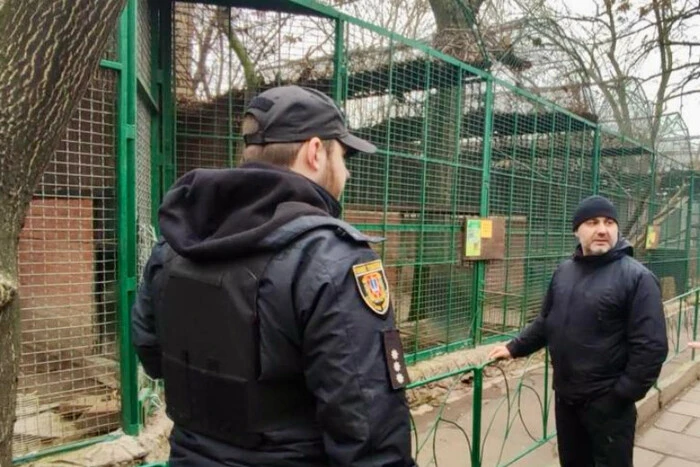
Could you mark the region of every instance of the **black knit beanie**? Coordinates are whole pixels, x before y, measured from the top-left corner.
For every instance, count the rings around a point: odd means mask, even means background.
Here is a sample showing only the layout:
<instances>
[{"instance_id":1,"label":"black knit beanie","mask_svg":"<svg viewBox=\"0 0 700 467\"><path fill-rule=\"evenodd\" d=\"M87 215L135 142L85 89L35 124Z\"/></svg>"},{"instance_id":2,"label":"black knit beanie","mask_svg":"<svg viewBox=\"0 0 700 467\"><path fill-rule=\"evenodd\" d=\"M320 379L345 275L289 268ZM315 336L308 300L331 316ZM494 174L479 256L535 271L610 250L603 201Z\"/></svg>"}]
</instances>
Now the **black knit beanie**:
<instances>
[{"instance_id":1,"label":"black knit beanie","mask_svg":"<svg viewBox=\"0 0 700 467\"><path fill-rule=\"evenodd\" d=\"M580 225L587 220L598 217L605 217L613 219L616 223L618 222L616 209L610 200L601 196L595 195L584 199L580 202L573 216L572 225L574 231L576 231Z\"/></svg>"}]
</instances>

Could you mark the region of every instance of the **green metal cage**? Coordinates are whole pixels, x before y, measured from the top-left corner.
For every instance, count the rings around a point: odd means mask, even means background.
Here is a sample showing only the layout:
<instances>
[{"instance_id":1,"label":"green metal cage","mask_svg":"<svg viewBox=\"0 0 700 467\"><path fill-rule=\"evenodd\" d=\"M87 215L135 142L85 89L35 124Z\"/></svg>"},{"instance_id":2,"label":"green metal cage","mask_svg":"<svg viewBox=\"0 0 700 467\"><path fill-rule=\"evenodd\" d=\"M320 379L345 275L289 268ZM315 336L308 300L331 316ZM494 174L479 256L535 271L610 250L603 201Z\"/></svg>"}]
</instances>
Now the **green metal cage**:
<instances>
[{"instance_id":1,"label":"green metal cage","mask_svg":"<svg viewBox=\"0 0 700 467\"><path fill-rule=\"evenodd\" d=\"M352 175L342 201L344 218L364 231L387 239L377 249L386 267L398 325L411 363L445 352L511 337L536 316L543 293L557 263L572 253L575 244L569 218L581 198L597 192L613 199L620 213L620 229L634 244L638 257L661 279L665 300L692 290L700 274L700 182L683 151L647 147L435 50L310 0L210 1L129 0L120 25L36 193L19 248L22 319L22 362L14 452L19 462L95 440L118 429L133 435L141 429L145 399L158 397L158 385L140 373L129 335L129 315L143 267L158 233L157 209L164 192L177 178L195 167L235 167L240 147L239 126L246 103L259 91L281 84L307 85L329 94L342 106L354 131L379 146L379 154L349 160ZM466 224L475 219L489 219L503 230L498 259L465 259Z\"/></svg>"}]
</instances>

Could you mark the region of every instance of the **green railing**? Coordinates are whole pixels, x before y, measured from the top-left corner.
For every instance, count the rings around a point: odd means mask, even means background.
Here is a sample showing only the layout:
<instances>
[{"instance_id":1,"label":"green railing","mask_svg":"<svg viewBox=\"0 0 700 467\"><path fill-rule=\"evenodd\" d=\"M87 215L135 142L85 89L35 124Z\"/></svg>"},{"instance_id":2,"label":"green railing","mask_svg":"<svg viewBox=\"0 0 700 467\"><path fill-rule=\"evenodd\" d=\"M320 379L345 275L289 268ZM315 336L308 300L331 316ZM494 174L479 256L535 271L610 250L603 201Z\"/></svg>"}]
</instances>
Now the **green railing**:
<instances>
[{"instance_id":1,"label":"green railing","mask_svg":"<svg viewBox=\"0 0 700 467\"><path fill-rule=\"evenodd\" d=\"M551 387L552 373L547 351L542 351L528 358L506 363L491 361L465 367L410 384L407 389L409 399L419 399L418 392L441 393L426 402L433 407L430 412L421 414L421 408L414 407L412 419L412 440L414 457L421 467L458 464L476 467L506 467L516 463L535 466L548 465L556 461L553 392ZM698 314L700 310L700 288L696 288L664 302L669 343L669 355L665 365L684 359L695 360L695 351L687 349L687 342L696 340L698 331ZM167 464L148 464L155 467Z\"/></svg>"},{"instance_id":2,"label":"green railing","mask_svg":"<svg viewBox=\"0 0 700 467\"><path fill-rule=\"evenodd\" d=\"M488 361L483 364L465 367L445 374L411 384L408 392L433 389L440 383L445 389L438 399L438 407L428 415L414 415L414 453L421 466L446 464L453 465L455 460L470 458L472 467L489 466L506 467L520 460L523 465L547 465L556 460L554 449L541 451L556 436L553 417L553 392L551 388L551 370L547 352L541 352L525 360L521 359L521 365ZM700 301L699 287L664 302L669 343L669 355L665 365L685 359L695 361L695 351L687 349L687 343L697 338ZM463 399L454 401L456 392L463 392Z\"/></svg>"}]
</instances>

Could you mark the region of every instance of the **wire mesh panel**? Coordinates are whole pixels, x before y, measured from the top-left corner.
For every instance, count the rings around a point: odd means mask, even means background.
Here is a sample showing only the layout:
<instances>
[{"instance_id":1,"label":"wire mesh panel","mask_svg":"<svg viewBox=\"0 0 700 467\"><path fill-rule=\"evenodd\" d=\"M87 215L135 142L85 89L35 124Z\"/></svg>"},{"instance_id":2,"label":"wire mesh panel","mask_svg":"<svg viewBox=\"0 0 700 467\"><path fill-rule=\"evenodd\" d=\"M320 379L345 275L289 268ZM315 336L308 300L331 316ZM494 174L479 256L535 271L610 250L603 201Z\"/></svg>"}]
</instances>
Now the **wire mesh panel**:
<instances>
[{"instance_id":1,"label":"wire mesh panel","mask_svg":"<svg viewBox=\"0 0 700 467\"><path fill-rule=\"evenodd\" d=\"M471 113L478 113L482 104L481 82L458 67L433 58L426 53L354 25L348 25L345 32L343 90L348 121L354 131L378 145L380 154L349 159L349 168L352 174L344 197L345 219L364 230L380 234L387 239L381 250L390 283L396 316L407 350L414 355L429 349L445 349L472 336L472 266L460 264L461 254L459 248L463 219L478 212L481 172L480 158L483 132L461 124Z\"/></svg>"},{"instance_id":2,"label":"wire mesh panel","mask_svg":"<svg viewBox=\"0 0 700 467\"><path fill-rule=\"evenodd\" d=\"M488 262L486 278L486 299L483 324L485 336L515 333L538 313L544 291L557 264L572 252L575 244L570 222L573 211L580 200L593 192L594 126L551 105L541 103L511 87L497 86L495 92L491 162L490 216L494 219L502 219L505 226L504 259Z\"/></svg>"},{"instance_id":3,"label":"wire mesh panel","mask_svg":"<svg viewBox=\"0 0 700 467\"><path fill-rule=\"evenodd\" d=\"M137 105L136 180L136 203L138 250L137 248L138 262L138 278L142 277L142 270L150 254L151 249L156 239L152 221L152 185L153 181L152 172L152 112L156 113L144 91L138 94ZM138 79L147 92L151 92L151 49L151 22L151 18L148 0L139 0L137 20L138 29L137 34L137 67Z\"/></svg>"},{"instance_id":4,"label":"wire mesh panel","mask_svg":"<svg viewBox=\"0 0 700 467\"><path fill-rule=\"evenodd\" d=\"M377 251L382 255L390 282L397 319L409 353L421 357L479 340L474 331L491 337L515 332L536 315L555 266L572 252L576 242L569 223L578 201L598 191L614 200L620 212L621 230L637 245L646 241L649 224L658 225L661 248L654 252L641 249L639 257L657 273L662 264L680 271L677 255L688 245L693 213L679 167L668 161L662 170L652 151L630 140L600 130L599 126L512 86L498 82L490 89L487 75L387 32L350 19L272 11L269 2L251 4L251 10L175 1L173 21L173 87L176 98L176 159L178 176L196 167L226 167L236 165L240 148L239 128L246 102L255 94L276 85L295 84L316 88L334 97L344 109L351 129L379 146L379 154L348 160L351 176L343 199L345 219L367 232L387 238ZM465 261L465 223L486 214L503 225L502 259ZM685 260L686 275L674 278L676 292L684 288L692 265ZM292 11L291 4L278 3L280 9Z\"/></svg>"},{"instance_id":5,"label":"wire mesh panel","mask_svg":"<svg viewBox=\"0 0 700 467\"><path fill-rule=\"evenodd\" d=\"M33 198L20 240L19 263L22 350L13 451L16 456L40 449L112 431L119 427L118 355L116 338L115 140L116 72L100 68L96 73L86 94L77 107L59 148L54 155Z\"/></svg>"},{"instance_id":6,"label":"wire mesh panel","mask_svg":"<svg viewBox=\"0 0 700 467\"><path fill-rule=\"evenodd\" d=\"M690 268L692 240L690 235L692 231L692 207L690 203L693 198L691 192L693 180L688 166L662 153L656 153L653 193L649 208L649 219L643 243L638 239L638 249L644 249L643 260L661 281L664 299L669 299L686 292L691 284Z\"/></svg>"},{"instance_id":7,"label":"wire mesh panel","mask_svg":"<svg viewBox=\"0 0 700 467\"><path fill-rule=\"evenodd\" d=\"M235 165L239 147L239 129L243 111L249 99L260 91L277 85L292 84L312 87L329 93L333 77L333 22L328 19L280 13L176 2L174 10L173 42L174 86L177 104L176 134L177 140L177 174L181 175L192 169L200 167L225 167Z\"/></svg>"}]
</instances>

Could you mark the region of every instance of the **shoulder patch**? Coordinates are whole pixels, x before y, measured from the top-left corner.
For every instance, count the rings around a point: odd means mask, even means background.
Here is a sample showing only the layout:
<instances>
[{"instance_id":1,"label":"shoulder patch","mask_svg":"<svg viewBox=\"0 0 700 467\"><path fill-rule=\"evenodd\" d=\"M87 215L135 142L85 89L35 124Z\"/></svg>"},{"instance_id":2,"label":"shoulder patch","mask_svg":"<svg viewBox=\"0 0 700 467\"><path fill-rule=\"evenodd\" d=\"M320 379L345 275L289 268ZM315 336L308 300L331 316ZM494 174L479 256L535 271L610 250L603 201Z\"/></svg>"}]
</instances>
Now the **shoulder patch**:
<instances>
[{"instance_id":1,"label":"shoulder patch","mask_svg":"<svg viewBox=\"0 0 700 467\"><path fill-rule=\"evenodd\" d=\"M389 376L392 389L396 390L405 388L410 382L399 332L397 329L383 331L383 339L386 363L387 363Z\"/></svg>"},{"instance_id":2,"label":"shoulder patch","mask_svg":"<svg viewBox=\"0 0 700 467\"><path fill-rule=\"evenodd\" d=\"M388 283L381 260L379 259L370 262L359 264L353 266L353 272L359 292L363 300L370 310L384 319L386 319L389 308L390 300L390 296Z\"/></svg>"}]
</instances>

